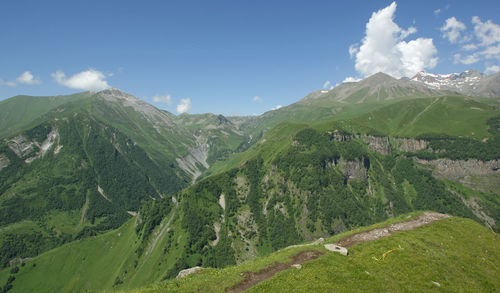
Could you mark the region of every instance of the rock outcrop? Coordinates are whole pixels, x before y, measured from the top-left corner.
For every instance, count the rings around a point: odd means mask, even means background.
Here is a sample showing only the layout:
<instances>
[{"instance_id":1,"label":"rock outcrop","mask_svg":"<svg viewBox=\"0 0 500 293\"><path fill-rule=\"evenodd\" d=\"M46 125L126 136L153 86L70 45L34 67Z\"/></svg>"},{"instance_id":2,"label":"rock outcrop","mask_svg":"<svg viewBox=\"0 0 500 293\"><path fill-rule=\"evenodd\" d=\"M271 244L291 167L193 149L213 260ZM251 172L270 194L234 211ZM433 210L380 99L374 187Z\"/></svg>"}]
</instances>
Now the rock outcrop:
<instances>
[{"instance_id":1,"label":"rock outcrop","mask_svg":"<svg viewBox=\"0 0 500 293\"><path fill-rule=\"evenodd\" d=\"M10 162L8 158L2 154L0 154L0 171L6 167L10 164Z\"/></svg>"},{"instance_id":2,"label":"rock outcrop","mask_svg":"<svg viewBox=\"0 0 500 293\"><path fill-rule=\"evenodd\" d=\"M391 152L391 147L389 137L384 137L365 135L361 135L360 137L363 142L373 151L374 151L383 155L389 155Z\"/></svg>"},{"instance_id":3,"label":"rock outcrop","mask_svg":"<svg viewBox=\"0 0 500 293\"><path fill-rule=\"evenodd\" d=\"M415 152L426 149L428 145L428 141L422 139L404 138L394 138L395 146L399 151L404 152Z\"/></svg>"},{"instance_id":4,"label":"rock outcrop","mask_svg":"<svg viewBox=\"0 0 500 293\"><path fill-rule=\"evenodd\" d=\"M20 158L23 158L29 155L35 151L36 151L34 142L28 141L23 135L19 135L17 136L12 138L8 141L8 145L11 150Z\"/></svg>"},{"instance_id":5,"label":"rock outcrop","mask_svg":"<svg viewBox=\"0 0 500 293\"><path fill-rule=\"evenodd\" d=\"M339 164L343 172L347 179L352 180L364 180L368 178L368 170L363 161L359 160L352 161L348 161L343 159L340 159Z\"/></svg>"},{"instance_id":6,"label":"rock outcrop","mask_svg":"<svg viewBox=\"0 0 500 293\"><path fill-rule=\"evenodd\" d=\"M453 160L445 158L434 160L424 160L416 158L415 157L415 161L422 164L431 165L435 167L434 174L439 177L443 177L455 181L467 176L477 176L492 175L496 174L500 175L500 160L485 161L481 161L476 159L462 160Z\"/></svg>"},{"instance_id":7,"label":"rock outcrop","mask_svg":"<svg viewBox=\"0 0 500 293\"><path fill-rule=\"evenodd\" d=\"M435 160L425 160L414 158L415 161L422 164L433 166L433 176L458 182L473 189L483 192L489 193L496 192L500 186L500 160L482 161L474 159L464 160L453 160L444 158Z\"/></svg>"},{"instance_id":8,"label":"rock outcrop","mask_svg":"<svg viewBox=\"0 0 500 293\"><path fill-rule=\"evenodd\" d=\"M185 277L198 271L202 269L202 267L197 266L195 267L194 267L186 269L180 271L176 277L176 279L184 278Z\"/></svg>"}]
</instances>

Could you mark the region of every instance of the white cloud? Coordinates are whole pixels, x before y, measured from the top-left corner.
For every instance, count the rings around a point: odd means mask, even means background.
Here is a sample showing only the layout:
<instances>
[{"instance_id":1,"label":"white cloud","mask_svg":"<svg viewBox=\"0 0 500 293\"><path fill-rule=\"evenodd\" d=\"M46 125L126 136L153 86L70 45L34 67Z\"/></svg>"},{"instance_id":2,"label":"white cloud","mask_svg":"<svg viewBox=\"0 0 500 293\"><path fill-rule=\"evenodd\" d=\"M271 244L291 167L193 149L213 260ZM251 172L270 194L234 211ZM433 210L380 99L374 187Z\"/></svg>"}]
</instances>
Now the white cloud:
<instances>
[{"instance_id":1,"label":"white cloud","mask_svg":"<svg viewBox=\"0 0 500 293\"><path fill-rule=\"evenodd\" d=\"M491 65L493 66L488 66L485 71L485 74L493 74L499 72L500 72L500 66L496 65Z\"/></svg>"},{"instance_id":2,"label":"white cloud","mask_svg":"<svg viewBox=\"0 0 500 293\"><path fill-rule=\"evenodd\" d=\"M355 57L359 50L357 42L356 44L351 44L349 47L349 55L351 59Z\"/></svg>"},{"instance_id":3,"label":"white cloud","mask_svg":"<svg viewBox=\"0 0 500 293\"><path fill-rule=\"evenodd\" d=\"M470 43L472 44L466 44L461 48L466 51L470 51L477 50L478 48L478 46L474 44Z\"/></svg>"},{"instance_id":4,"label":"white cloud","mask_svg":"<svg viewBox=\"0 0 500 293\"><path fill-rule=\"evenodd\" d=\"M190 110L192 105L191 102L190 98L183 98L185 99L181 99L179 104L177 105L176 110L178 114L180 114L188 112Z\"/></svg>"},{"instance_id":5,"label":"white cloud","mask_svg":"<svg viewBox=\"0 0 500 293\"><path fill-rule=\"evenodd\" d=\"M489 59L496 59L500 61L500 42L499 44L492 46L490 46L486 48L482 51L479 53L482 55L486 58Z\"/></svg>"},{"instance_id":6,"label":"white cloud","mask_svg":"<svg viewBox=\"0 0 500 293\"><path fill-rule=\"evenodd\" d=\"M19 84L37 85L41 83L40 79L37 76L36 79L30 71L26 71L23 73L18 77L17 77L16 81L7 81L0 79L0 85L10 86L13 87L18 85Z\"/></svg>"},{"instance_id":7,"label":"white cloud","mask_svg":"<svg viewBox=\"0 0 500 293\"><path fill-rule=\"evenodd\" d=\"M275 107L271 108L271 111L277 110L283 107L281 106L283 105L278 105Z\"/></svg>"},{"instance_id":8,"label":"white cloud","mask_svg":"<svg viewBox=\"0 0 500 293\"><path fill-rule=\"evenodd\" d=\"M17 85L16 82L12 81L5 81L2 79L0 79L0 85L9 86L11 86L12 87Z\"/></svg>"},{"instance_id":9,"label":"white cloud","mask_svg":"<svg viewBox=\"0 0 500 293\"><path fill-rule=\"evenodd\" d=\"M26 71L18 77L17 80L18 83L22 83L30 85L37 85L41 83L41 82L39 78L35 78L31 72L30 71Z\"/></svg>"},{"instance_id":10,"label":"white cloud","mask_svg":"<svg viewBox=\"0 0 500 293\"><path fill-rule=\"evenodd\" d=\"M442 9L436 9L435 11L434 9L434 13L436 16L440 14L441 10Z\"/></svg>"},{"instance_id":11,"label":"white cloud","mask_svg":"<svg viewBox=\"0 0 500 293\"><path fill-rule=\"evenodd\" d=\"M487 46L496 43L500 42L500 25L494 23L490 20L483 23L477 15L472 18L472 22L474 25L474 29L476 38L480 41L480 46Z\"/></svg>"},{"instance_id":12,"label":"white cloud","mask_svg":"<svg viewBox=\"0 0 500 293\"><path fill-rule=\"evenodd\" d=\"M325 81L322 88L325 89L329 88L329 87L331 84L332 83L328 80L326 81Z\"/></svg>"},{"instance_id":13,"label":"white cloud","mask_svg":"<svg viewBox=\"0 0 500 293\"><path fill-rule=\"evenodd\" d=\"M342 82L342 83L349 82L358 82L362 80L360 78L352 77L346 77Z\"/></svg>"},{"instance_id":14,"label":"white cloud","mask_svg":"<svg viewBox=\"0 0 500 293\"><path fill-rule=\"evenodd\" d=\"M455 43L458 41L462 41L461 38L461 33L466 30L466 28L465 24L459 21L454 17L449 17L451 18L446 19L445 23L440 29L443 34L443 37L448 39L451 43Z\"/></svg>"},{"instance_id":15,"label":"white cloud","mask_svg":"<svg viewBox=\"0 0 500 293\"><path fill-rule=\"evenodd\" d=\"M264 100L262 98L258 96L254 96L252 100L254 101L252 102L258 102L260 103Z\"/></svg>"},{"instance_id":16,"label":"white cloud","mask_svg":"<svg viewBox=\"0 0 500 293\"><path fill-rule=\"evenodd\" d=\"M385 8L373 13L366 26L366 34L356 54L355 69L363 76L369 76L378 72L383 72L398 78L404 76L412 76L416 73L425 69L437 66L437 50L433 43L433 39L423 38L419 38L407 42L403 40L410 35L416 32L416 28L410 27L407 31L401 28L393 21L397 5L395 1L392 4ZM350 51L355 52L351 48Z\"/></svg>"},{"instance_id":17,"label":"white cloud","mask_svg":"<svg viewBox=\"0 0 500 293\"><path fill-rule=\"evenodd\" d=\"M460 54L455 54L454 57L454 62L455 64L460 63L467 65L473 64L479 62L480 60L479 56L477 54L473 54L465 56L463 56Z\"/></svg>"},{"instance_id":18,"label":"white cloud","mask_svg":"<svg viewBox=\"0 0 500 293\"><path fill-rule=\"evenodd\" d=\"M76 74L68 78L63 71L59 70L51 74L55 81L61 85L71 88L76 89L91 91L98 91L110 88L109 84L107 83L105 74L99 71L92 69L90 69Z\"/></svg>"},{"instance_id":19,"label":"white cloud","mask_svg":"<svg viewBox=\"0 0 500 293\"><path fill-rule=\"evenodd\" d=\"M163 104L171 105L172 103L171 95L156 95L152 98L154 102L159 103L165 103Z\"/></svg>"}]
</instances>

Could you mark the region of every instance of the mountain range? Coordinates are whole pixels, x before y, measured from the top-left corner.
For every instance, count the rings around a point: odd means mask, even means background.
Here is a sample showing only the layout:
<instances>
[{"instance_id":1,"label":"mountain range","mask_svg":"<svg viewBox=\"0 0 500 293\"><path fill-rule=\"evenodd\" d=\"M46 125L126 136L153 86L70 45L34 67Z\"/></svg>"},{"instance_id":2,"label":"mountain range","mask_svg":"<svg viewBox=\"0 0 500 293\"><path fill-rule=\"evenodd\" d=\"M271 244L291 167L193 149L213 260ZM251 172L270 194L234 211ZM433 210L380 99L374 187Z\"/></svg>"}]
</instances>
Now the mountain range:
<instances>
[{"instance_id":1,"label":"mountain range","mask_svg":"<svg viewBox=\"0 0 500 293\"><path fill-rule=\"evenodd\" d=\"M344 83L330 90L315 91L294 104L256 116L230 117L214 114L184 114L176 116L117 89L50 97L17 96L0 102L0 266L0 286L7 286L13 291L64 291L129 290L174 277L183 269L197 266L218 268L245 263L292 245L334 235L420 210L428 210L471 219L493 231L500 230L500 117L498 105L500 74L486 76L472 69L460 74L440 75L420 72L414 78L396 79L381 72L358 82Z\"/></svg>"}]
</instances>

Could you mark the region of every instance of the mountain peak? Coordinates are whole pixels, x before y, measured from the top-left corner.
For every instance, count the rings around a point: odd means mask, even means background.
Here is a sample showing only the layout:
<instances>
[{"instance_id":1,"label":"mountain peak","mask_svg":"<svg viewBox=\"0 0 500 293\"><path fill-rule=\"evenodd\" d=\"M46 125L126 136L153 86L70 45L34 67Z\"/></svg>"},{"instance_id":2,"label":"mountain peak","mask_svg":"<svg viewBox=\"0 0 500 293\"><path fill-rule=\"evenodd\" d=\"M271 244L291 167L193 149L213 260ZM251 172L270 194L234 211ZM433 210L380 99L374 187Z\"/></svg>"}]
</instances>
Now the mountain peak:
<instances>
[{"instance_id":1,"label":"mountain peak","mask_svg":"<svg viewBox=\"0 0 500 293\"><path fill-rule=\"evenodd\" d=\"M428 88L443 90L449 90L468 95L478 95L477 91L484 80L485 76L484 74L474 69L470 69L461 73L441 74L428 73L423 71L419 72L410 79L414 81L425 84Z\"/></svg>"},{"instance_id":2,"label":"mountain peak","mask_svg":"<svg viewBox=\"0 0 500 293\"><path fill-rule=\"evenodd\" d=\"M366 85L375 86L376 86L382 83L393 82L397 82L397 79L387 74L382 72L378 72L378 73L372 75L366 78L359 83L362 83Z\"/></svg>"}]
</instances>

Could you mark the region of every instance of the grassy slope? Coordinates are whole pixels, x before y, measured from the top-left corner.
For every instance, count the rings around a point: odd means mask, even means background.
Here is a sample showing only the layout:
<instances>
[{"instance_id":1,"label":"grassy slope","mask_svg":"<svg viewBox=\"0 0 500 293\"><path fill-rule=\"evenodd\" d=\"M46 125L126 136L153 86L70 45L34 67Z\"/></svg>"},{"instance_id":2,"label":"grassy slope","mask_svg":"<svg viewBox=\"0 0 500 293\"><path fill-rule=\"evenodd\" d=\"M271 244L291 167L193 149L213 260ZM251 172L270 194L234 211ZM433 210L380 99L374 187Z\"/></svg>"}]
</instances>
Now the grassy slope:
<instances>
[{"instance_id":1,"label":"grassy slope","mask_svg":"<svg viewBox=\"0 0 500 293\"><path fill-rule=\"evenodd\" d=\"M399 102L353 119L353 123L373 128L381 133L404 137L414 137L423 134L447 134L453 136L462 136L480 139L491 135L487 132L486 122L488 119L498 114L493 107L469 98L458 96L418 99Z\"/></svg>"},{"instance_id":2,"label":"grassy slope","mask_svg":"<svg viewBox=\"0 0 500 293\"><path fill-rule=\"evenodd\" d=\"M180 244L173 247L165 255L164 246L169 237L161 237L149 254L143 253L141 257L137 257L136 251L141 243L135 231L135 218L128 221L118 229L109 232L99 236L69 243L42 254L28 261L15 276L14 288L9 292L73 292L109 290L115 288L115 283L121 288L135 288L162 280L169 265L173 263L183 246L181 237ZM4 285L10 274L10 267L0 271L0 286ZM177 223L171 227L175 230L181 230ZM154 238L161 229L157 229L153 236ZM151 240L146 247L147 251L151 244ZM170 213L166 218L170 217Z\"/></svg>"},{"instance_id":3,"label":"grassy slope","mask_svg":"<svg viewBox=\"0 0 500 293\"><path fill-rule=\"evenodd\" d=\"M135 238L134 225L134 220L131 220L119 229L100 236L94 239L83 240L67 244L36 257L27 263L16 276L12 292L60 292L81 291L102 288L107 288L113 285L114 278L110 278L114 273L124 262L124 257L132 253L135 247L134 242ZM4 285L9 268L0 273L0 282ZM47 283L47 280L65 280L67 282Z\"/></svg>"},{"instance_id":4,"label":"grassy slope","mask_svg":"<svg viewBox=\"0 0 500 293\"><path fill-rule=\"evenodd\" d=\"M232 155L227 161L217 163L206 171L206 175L217 174L240 165L244 162L258 153L276 153L287 139L300 130L308 126L321 130L331 130L334 124L352 133L358 132L363 133L376 132L384 135L404 137L414 137L424 134L443 134L481 139L492 136L488 131L487 120L499 114L491 104L491 100L477 100L461 96L447 96L449 97L425 98L419 98L404 100L396 100L378 103L346 104L319 101L313 105L307 105L311 109L307 110L303 104L295 104L277 111L267 112L260 121L255 124L256 129L270 129L264 136L265 145L262 140L251 147L249 151ZM277 150L272 152L266 151L272 149ZM334 115L332 111L338 111Z\"/></svg>"},{"instance_id":5,"label":"grassy slope","mask_svg":"<svg viewBox=\"0 0 500 293\"><path fill-rule=\"evenodd\" d=\"M328 253L316 260L303 264L302 270L290 269L279 273L248 291L252 292L312 292L393 291L426 291L439 288L431 282L438 282L445 291L493 291L500 286L497 269L500 265L500 242L498 236L471 220L454 217L409 231L399 232L391 236L374 241L356 245L351 248L349 257ZM266 257L257 259L240 265L219 270L215 269L205 269L199 274L190 276L181 280L172 280L142 289L136 292L171 292L175 291L186 292L221 292L242 280L240 274L246 271L257 271L268 266L276 261L287 262L289 257L301 251L312 247L305 247L279 251ZM372 257L380 258L384 253L400 246L404 249L392 252L382 261L375 261ZM327 243L334 242L353 232L347 232L328 239ZM359 230L365 230L375 227L371 226ZM320 245L314 248L324 250ZM399 222L407 217L399 217ZM375 226L385 226L387 222Z\"/></svg>"},{"instance_id":6,"label":"grassy slope","mask_svg":"<svg viewBox=\"0 0 500 293\"><path fill-rule=\"evenodd\" d=\"M23 129L36 120L42 118L42 116L62 105L71 101L75 101L87 97L89 93L81 93L65 96L43 97L21 96L17 96L0 102L0 138Z\"/></svg>"}]
</instances>

